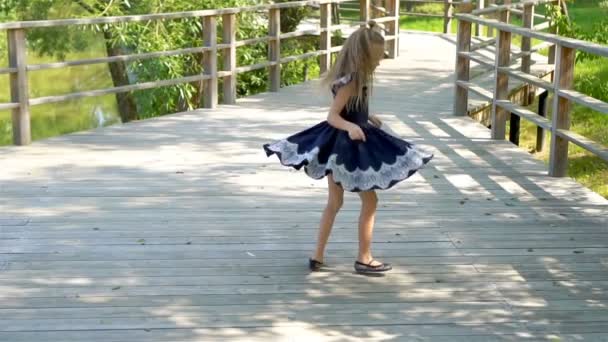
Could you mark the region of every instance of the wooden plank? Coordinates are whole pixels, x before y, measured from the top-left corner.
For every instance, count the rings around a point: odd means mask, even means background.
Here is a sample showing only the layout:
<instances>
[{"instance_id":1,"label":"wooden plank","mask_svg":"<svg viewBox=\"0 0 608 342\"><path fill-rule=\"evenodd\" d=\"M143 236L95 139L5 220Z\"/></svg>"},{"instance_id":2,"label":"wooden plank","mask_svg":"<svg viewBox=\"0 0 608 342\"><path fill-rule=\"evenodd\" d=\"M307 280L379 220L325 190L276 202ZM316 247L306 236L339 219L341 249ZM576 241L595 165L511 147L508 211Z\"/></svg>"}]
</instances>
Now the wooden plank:
<instances>
[{"instance_id":1,"label":"wooden plank","mask_svg":"<svg viewBox=\"0 0 608 342\"><path fill-rule=\"evenodd\" d=\"M479 0L477 1L476 2L476 11L485 7L485 0ZM475 26L475 36L479 37L480 35L481 37L481 25L477 24ZM487 40L490 41L494 41L495 43L495 40ZM476 49L472 49L473 52Z\"/></svg>"},{"instance_id":2,"label":"wooden plank","mask_svg":"<svg viewBox=\"0 0 608 342\"><path fill-rule=\"evenodd\" d=\"M522 81L533 85L540 88L548 90L553 90L554 88L553 84L531 74L521 71L515 70L509 67L499 67L499 71Z\"/></svg>"},{"instance_id":3,"label":"wooden plank","mask_svg":"<svg viewBox=\"0 0 608 342\"><path fill-rule=\"evenodd\" d=\"M36 28L82 25L96 25L122 23L139 22L162 20L171 20L189 18L197 18L209 16L219 16L227 14L236 14L246 12L261 12L268 11L272 9L282 9L314 6L320 3L341 3L353 0L309 0L307 1L293 1L281 3L239 7L235 8L214 9L193 11L151 14L122 16L112 16L92 18L74 19L42 20L20 21L5 23L0 23L0 30Z\"/></svg>"},{"instance_id":4,"label":"wooden plank","mask_svg":"<svg viewBox=\"0 0 608 342\"><path fill-rule=\"evenodd\" d=\"M321 33L320 40L320 45L319 49L325 53L320 56L320 71L321 75L326 74L330 70L331 66L331 56L332 44L331 39L332 15L331 4L325 4L321 6L321 21L320 25L321 29L325 29L325 31Z\"/></svg>"},{"instance_id":5,"label":"wooden plank","mask_svg":"<svg viewBox=\"0 0 608 342\"><path fill-rule=\"evenodd\" d=\"M535 9L533 4L524 4L523 17L523 27L529 29L534 26L534 11ZM531 55L527 54L527 55L522 56L521 68L521 72L525 74L529 74L531 69ZM522 37L521 46L521 51L525 53L530 52L531 48L531 38L527 37Z\"/></svg>"},{"instance_id":6,"label":"wooden plank","mask_svg":"<svg viewBox=\"0 0 608 342\"><path fill-rule=\"evenodd\" d=\"M395 37L394 39L389 39L387 42L388 57L394 59L399 57L399 41L400 19L400 0L387 0L387 6L389 10L389 16L393 18L386 22L386 27L387 31L385 35Z\"/></svg>"},{"instance_id":7,"label":"wooden plank","mask_svg":"<svg viewBox=\"0 0 608 342\"><path fill-rule=\"evenodd\" d=\"M549 167L549 175L553 177L563 177L567 175L568 165L568 140L558 136L556 133L557 129L566 130L570 129L570 118L571 102L566 98L558 96L554 96L553 105L552 130L552 134ZM561 90L569 90L573 87L575 58L576 50L559 45L558 44L556 54L557 58L556 63L556 69L554 75L554 89L558 92Z\"/></svg>"},{"instance_id":8,"label":"wooden plank","mask_svg":"<svg viewBox=\"0 0 608 342\"><path fill-rule=\"evenodd\" d=\"M8 44L8 58L9 66L17 71L10 74L10 94L12 103L18 103L19 107L13 107L12 112L12 135L13 144L18 145L27 145L31 143L30 113L29 106L29 90L27 69L26 40L26 31L22 29L7 30Z\"/></svg>"},{"instance_id":9,"label":"wooden plank","mask_svg":"<svg viewBox=\"0 0 608 342\"><path fill-rule=\"evenodd\" d=\"M489 69L494 69L495 67L495 61L481 54L472 52L459 52L458 55L466 58L477 63L482 66Z\"/></svg>"},{"instance_id":10,"label":"wooden plank","mask_svg":"<svg viewBox=\"0 0 608 342\"><path fill-rule=\"evenodd\" d=\"M485 100L491 101L493 99L493 95L491 91L486 90L471 82L467 82L459 81L457 83L459 86L469 90L475 93L480 96Z\"/></svg>"},{"instance_id":11,"label":"wooden plank","mask_svg":"<svg viewBox=\"0 0 608 342\"><path fill-rule=\"evenodd\" d=\"M195 82L203 80L207 80L212 76L206 75L196 75L194 76L188 76L174 79L157 81L145 82L132 85L115 87L104 89L78 92L64 95L41 97L30 99L29 104L32 106L59 102L73 100L88 97L92 97L123 92L127 92L162 87L185 83Z\"/></svg>"},{"instance_id":12,"label":"wooden plank","mask_svg":"<svg viewBox=\"0 0 608 342\"><path fill-rule=\"evenodd\" d=\"M483 40L480 42L476 43L471 46L471 51L474 51L485 48L489 46L493 46L496 44L496 40L494 39L485 39L487 40Z\"/></svg>"},{"instance_id":13,"label":"wooden plank","mask_svg":"<svg viewBox=\"0 0 608 342\"><path fill-rule=\"evenodd\" d=\"M236 89L237 85L236 69L237 65L236 52L236 37L237 23L235 14L226 14L222 16L222 24L223 30L222 43L229 45L229 48L223 50L223 66L224 70L230 73L223 78L223 102L226 104L236 104L237 93Z\"/></svg>"},{"instance_id":14,"label":"wooden plank","mask_svg":"<svg viewBox=\"0 0 608 342\"><path fill-rule=\"evenodd\" d=\"M244 40L236 41L234 46L239 47L249 45L253 45L261 43L265 43L271 41L272 39L271 37L267 36L265 37L253 38Z\"/></svg>"},{"instance_id":15,"label":"wooden plank","mask_svg":"<svg viewBox=\"0 0 608 342\"><path fill-rule=\"evenodd\" d=\"M506 129L506 122L510 112L496 105L496 101L503 100L507 100L509 95L509 79L508 75L500 71L498 68L503 67L508 67L510 63L511 32L499 30L497 47L495 56L496 70L495 74L494 91L491 120L492 124L492 128L491 132L492 139L499 140L505 139Z\"/></svg>"},{"instance_id":16,"label":"wooden plank","mask_svg":"<svg viewBox=\"0 0 608 342\"><path fill-rule=\"evenodd\" d=\"M527 120L531 122L540 127L547 129L551 129L551 122L547 119L523 107L517 105L507 100L499 100L501 101L496 101L496 105L506 110L511 113Z\"/></svg>"},{"instance_id":17,"label":"wooden plank","mask_svg":"<svg viewBox=\"0 0 608 342\"><path fill-rule=\"evenodd\" d=\"M517 334L521 329L511 323L494 324L495 330L479 324L401 325L389 325L359 326L344 324L326 329L304 328L295 324L274 326L270 332L267 327L249 328L239 328L237 333L234 329L197 328L157 329L88 330L55 332L0 332L0 338L7 341L16 342L34 341L63 342L88 341L113 342L123 339L131 341L162 342L168 341L183 342L202 340L213 341L238 340L256 342L272 340L274 341L293 340L295 336L311 336L318 340L331 340L336 331L343 331L344 335L365 336L366 341L380 342L383 338L370 337L370 329L379 330L388 335L421 340L425 339L440 342L482 342L500 339L507 341L517 340ZM598 340L603 336L597 334L577 332L577 335L563 337L571 339L594 339Z\"/></svg>"},{"instance_id":18,"label":"wooden plank","mask_svg":"<svg viewBox=\"0 0 608 342\"><path fill-rule=\"evenodd\" d=\"M454 13L454 8L451 0L445 0L444 3L443 27L443 33L448 35L451 31L451 26L452 20Z\"/></svg>"},{"instance_id":19,"label":"wooden plank","mask_svg":"<svg viewBox=\"0 0 608 342\"><path fill-rule=\"evenodd\" d=\"M608 47L598 44L587 42L586 41L563 37L552 34L519 27L495 20L484 19L468 14L457 14L456 17L460 20L484 25L514 34L558 44L568 48L587 52L599 56L608 57Z\"/></svg>"},{"instance_id":20,"label":"wooden plank","mask_svg":"<svg viewBox=\"0 0 608 342\"><path fill-rule=\"evenodd\" d=\"M551 26L551 22L548 21L537 25L534 25L532 28L533 30L542 31L550 28Z\"/></svg>"},{"instance_id":21,"label":"wooden plank","mask_svg":"<svg viewBox=\"0 0 608 342\"><path fill-rule=\"evenodd\" d=\"M14 109L18 109L20 106L20 104L15 102L10 102L12 103L0 103L0 110Z\"/></svg>"},{"instance_id":22,"label":"wooden plank","mask_svg":"<svg viewBox=\"0 0 608 342\"><path fill-rule=\"evenodd\" d=\"M591 140L581 135L571 131L562 129L558 129L556 132L557 136L573 143L591 152L602 159L608 162L608 148L599 143Z\"/></svg>"},{"instance_id":23,"label":"wooden plank","mask_svg":"<svg viewBox=\"0 0 608 342\"><path fill-rule=\"evenodd\" d=\"M262 62L257 64L246 66L237 67L236 70L237 73L241 73L256 70L263 69L271 66L275 64L277 62L272 62L268 61L266 62Z\"/></svg>"},{"instance_id":24,"label":"wooden plank","mask_svg":"<svg viewBox=\"0 0 608 342\"><path fill-rule=\"evenodd\" d=\"M378 18L374 18L373 20L377 23L381 24L382 23L390 23L395 21L397 17L392 15L388 15L390 16L386 16ZM385 0L388 1L393 1L391 0Z\"/></svg>"},{"instance_id":25,"label":"wooden plank","mask_svg":"<svg viewBox=\"0 0 608 342\"><path fill-rule=\"evenodd\" d=\"M19 288L17 292L11 287L0 286L0 302L15 299L64 297L73 298L77 296L81 298L147 296L179 296L202 295L214 296L237 295L302 294L312 291L321 297L329 295L340 296L378 292L378 286L385 287L381 277L367 279L363 282L351 281L347 283L332 283L339 288L322 284L308 282L286 286L282 284L234 284L182 286L157 286L149 287L124 285L119 288L113 287L70 287L54 288L50 287L40 288ZM402 292L422 293L427 291L436 293L434 297L431 293L427 297L435 298L442 293L448 293L469 291L473 293L493 291L498 287L490 283L485 282L455 283L412 283L396 284L386 292L393 292L397 285ZM509 290L518 289L522 290L555 288L551 281L527 283L518 282L514 283L500 283L502 289ZM591 286L578 286L574 282L571 289L590 290Z\"/></svg>"},{"instance_id":26,"label":"wooden plank","mask_svg":"<svg viewBox=\"0 0 608 342\"><path fill-rule=\"evenodd\" d=\"M203 82L203 108L213 108L217 107L218 101L217 63L217 18L214 16L202 16L203 42L203 46L209 49L203 53L203 74L208 77Z\"/></svg>"},{"instance_id":27,"label":"wooden plank","mask_svg":"<svg viewBox=\"0 0 608 342\"><path fill-rule=\"evenodd\" d=\"M325 55L325 51L313 51L311 52L295 56L285 57L281 58L280 61L281 64L287 63L299 60L302 60Z\"/></svg>"},{"instance_id":28,"label":"wooden plank","mask_svg":"<svg viewBox=\"0 0 608 342\"><path fill-rule=\"evenodd\" d=\"M102 318L110 319L123 317L123 318L146 317L149 312L161 309L161 307L151 306L141 307L105 307L85 309L75 308L60 308L38 309L38 312L26 309L14 309L0 310L0 318L5 319L20 320ZM256 304L246 305L230 304L214 306L213 310L218 316L245 315L258 315L263 316L271 314L282 315L296 315L314 311L320 314L331 314L330 310L336 310L332 313L341 314L346 313L361 314L370 309L368 303L335 303L331 306L324 303L312 303L305 305L295 303L269 304ZM440 314L452 310L497 310L504 309L504 303L500 302L481 302L425 303L375 303L377 312L390 312L394 310L408 312L418 308L420 314L426 314L435 313ZM171 305L164 307L169 311L180 312L180 315L195 317L209 311L209 307L186 305ZM168 317L169 315L158 314L158 317Z\"/></svg>"},{"instance_id":29,"label":"wooden plank","mask_svg":"<svg viewBox=\"0 0 608 342\"><path fill-rule=\"evenodd\" d=\"M406 16L425 17L429 17L444 18L445 16L444 14L440 14L422 13L412 12L408 12L407 11Z\"/></svg>"},{"instance_id":30,"label":"wooden plank","mask_svg":"<svg viewBox=\"0 0 608 342\"><path fill-rule=\"evenodd\" d=\"M359 0L360 24L361 27L366 26L371 19L372 19L371 12L371 0Z\"/></svg>"},{"instance_id":31,"label":"wooden plank","mask_svg":"<svg viewBox=\"0 0 608 342\"><path fill-rule=\"evenodd\" d=\"M110 63L120 61L128 62L129 61L141 60L180 55L201 53L206 51L210 51L211 47L197 47L195 48L187 48L155 52L124 55L86 59L81 59L72 61L68 61L51 63L28 65L27 68L28 71L37 71L41 70L54 69L86 65L105 63Z\"/></svg>"},{"instance_id":32,"label":"wooden plank","mask_svg":"<svg viewBox=\"0 0 608 342\"><path fill-rule=\"evenodd\" d=\"M307 30L303 31L297 31L286 33L281 33L278 38L273 37L271 40L276 39L281 39L279 40L294 38L303 36L316 35L320 35L321 31L319 30Z\"/></svg>"},{"instance_id":33,"label":"wooden plank","mask_svg":"<svg viewBox=\"0 0 608 342\"><path fill-rule=\"evenodd\" d=\"M269 36L271 39L268 46L268 61L275 63L269 66L269 78L270 82L269 89L272 92L278 92L281 86L281 70L280 57L281 59L280 37L281 33L280 28L280 9L271 9L269 13L269 24L268 28Z\"/></svg>"},{"instance_id":34,"label":"wooden plank","mask_svg":"<svg viewBox=\"0 0 608 342\"><path fill-rule=\"evenodd\" d=\"M343 46L343 45L340 46L332 47L331 50L332 53L336 52L340 52L342 50Z\"/></svg>"},{"instance_id":35,"label":"wooden plank","mask_svg":"<svg viewBox=\"0 0 608 342\"><path fill-rule=\"evenodd\" d=\"M602 101L586 95L571 89L559 89L558 94L559 96L582 105L592 109L601 113L608 114L608 103Z\"/></svg>"},{"instance_id":36,"label":"wooden plank","mask_svg":"<svg viewBox=\"0 0 608 342\"><path fill-rule=\"evenodd\" d=\"M3 74L15 73L18 72L18 69L13 67L9 67L7 68L4 67L0 68L0 75Z\"/></svg>"},{"instance_id":37,"label":"wooden plank","mask_svg":"<svg viewBox=\"0 0 608 342\"><path fill-rule=\"evenodd\" d=\"M470 51L471 45L471 24L466 21L459 21L458 26L456 49L457 55L455 68L456 78L453 113L456 116L466 116L468 111L468 90L460 85L458 81L469 82L470 78L470 60L459 53L465 53ZM473 8L470 5L466 6L464 6L459 8L460 11L469 11Z\"/></svg>"}]
</instances>

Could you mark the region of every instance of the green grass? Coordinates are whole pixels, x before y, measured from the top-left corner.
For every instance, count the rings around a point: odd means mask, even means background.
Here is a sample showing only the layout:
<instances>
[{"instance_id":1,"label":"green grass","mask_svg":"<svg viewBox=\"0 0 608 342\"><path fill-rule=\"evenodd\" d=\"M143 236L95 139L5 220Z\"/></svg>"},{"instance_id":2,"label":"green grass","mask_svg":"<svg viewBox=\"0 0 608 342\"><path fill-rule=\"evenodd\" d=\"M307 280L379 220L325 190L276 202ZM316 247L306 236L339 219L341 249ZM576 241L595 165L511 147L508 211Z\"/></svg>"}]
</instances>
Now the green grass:
<instances>
[{"instance_id":1,"label":"green grass","mask_svg":"<svg viewBox=\"0 0 608 342\"><path fill-rule=\"evenodd\" d=\"M32 139L36 140L89 129L97 127L98 123L94 115L95 110L103 113L106 120L105 125L119 122L115 98L112 94L107 96L83 98L83 99L30 107ZM30 98L64 94L79 91L106 88L112 86L111 78L106 64L96 64L94 65L30 72L29 77ZM0 111L0 145L7 145L12 144L12 132L11 115L9 111ZM71 60L104 56L105 52L101 43L93 44L87 51L67 54L66 60ZM52 58L29 54L27 63L34 64L52 62L57 61ZM0 102L8 102L10 96L8 86L1 86L0 91ZM4 74L0 79L0 84L8 85L8 77ZM0 56L0 65L6 65L6 56Z\"/></svg>"},{"instance_id":2,"label":"green grass","mask_svg":"<svg viewBox=\"0 0 608 342\"><path fill-rule=\"evenodd\" d=\"M584 31L592 30L594 24L599 22L608 16L608 10L599 7L601 0L575 0L573 3L569 1L568 7L571 20L579 26Z\"/></svg>"}]
</instances>

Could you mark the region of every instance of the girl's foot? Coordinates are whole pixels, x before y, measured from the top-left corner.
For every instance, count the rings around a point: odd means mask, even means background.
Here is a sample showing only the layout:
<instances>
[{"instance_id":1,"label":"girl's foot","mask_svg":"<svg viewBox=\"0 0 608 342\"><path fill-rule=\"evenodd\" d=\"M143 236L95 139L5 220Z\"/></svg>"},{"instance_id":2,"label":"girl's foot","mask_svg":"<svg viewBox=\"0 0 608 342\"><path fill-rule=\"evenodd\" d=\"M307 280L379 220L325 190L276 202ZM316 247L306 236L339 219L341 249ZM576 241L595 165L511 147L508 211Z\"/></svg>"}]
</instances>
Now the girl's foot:
<instances>
[{"instance_id":1,"label":"girl's foot","mask_svg":"<svg viewBox=\"0 0 608 342\"><path fill-rule=\"evenodd\" d=\"M312 271L319 271L324 265L324 263L311 258L309 258L309 269Z\"/></svg>"},{"instance_id":2,"label":"girl's foot","mask_svg":"<svg viewBox=\"0 0 608 342\"><path fill-rule=\"evenodd\" d=\"M355 270L359 273L381 273L386 272L392 270L392 266L387 263L381 263L372 259L369 263L364 263L357 260L354 265Z\"/></svg>"}]
</instances>

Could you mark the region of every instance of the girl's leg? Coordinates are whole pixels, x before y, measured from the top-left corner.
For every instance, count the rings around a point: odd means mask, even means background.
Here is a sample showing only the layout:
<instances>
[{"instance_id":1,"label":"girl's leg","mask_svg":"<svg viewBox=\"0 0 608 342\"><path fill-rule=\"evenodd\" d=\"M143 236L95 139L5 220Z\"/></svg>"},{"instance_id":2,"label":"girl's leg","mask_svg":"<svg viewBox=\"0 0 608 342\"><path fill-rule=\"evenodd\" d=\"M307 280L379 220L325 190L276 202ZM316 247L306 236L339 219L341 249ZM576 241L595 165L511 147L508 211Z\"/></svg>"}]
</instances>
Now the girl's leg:
<instances>
[{"instance_id":1,"label":"girl's leg","mask_svg":"<svg viewBox=\"0 0 608 342\"><path fill-rule=\"evenodd\" d=\"M344 190L334 182L333 178L330 174L327 178L328 180L328 201L320 222L317 245L313 259L320 262L323 262L325 248L335 220L336 216L343 204L343 200Z\"/></svg>"},{"instance_id":2,"label":"girl's leg","mask_svg":"<svg viewBox=\"0 0 608 342\"><path fill-rule=\"evenodd\" d=\"M358 261L364 264L369 264L372 266L382 265L377 261L372 261L373 259L371 251L372 236L378 199L375 191L366 191L359 194L362 203L359 221L359 246Z\"/></svg>"}]
</instances>

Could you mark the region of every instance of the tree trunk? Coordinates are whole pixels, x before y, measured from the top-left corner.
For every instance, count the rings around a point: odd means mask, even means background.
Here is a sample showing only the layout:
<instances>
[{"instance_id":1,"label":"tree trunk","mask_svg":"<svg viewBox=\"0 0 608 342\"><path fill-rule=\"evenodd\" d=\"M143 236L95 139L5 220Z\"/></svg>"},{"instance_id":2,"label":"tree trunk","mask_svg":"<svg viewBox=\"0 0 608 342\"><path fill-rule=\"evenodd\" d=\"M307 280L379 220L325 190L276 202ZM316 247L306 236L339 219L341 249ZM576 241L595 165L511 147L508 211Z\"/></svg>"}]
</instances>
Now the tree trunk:
<instances>
[{"instance_id":1,"label":"tree trunk","mask_svg":"<svg viewBox=\"0 0 608 342\"><path fill-rule=\"evenodd\" d=\"M128 92L124 92L115 94L122 123L139 119L138 118L138 113L135 99L132 93ZM130 84L128 76L126 62L120 61L118 62L109 63L109 67L114 87L124 86ZM107 54L109 56L114 56L124 54L123 48L112 46L111 42L112 34L109 30L103 30Z\"/></svg>"}]
</instances>

